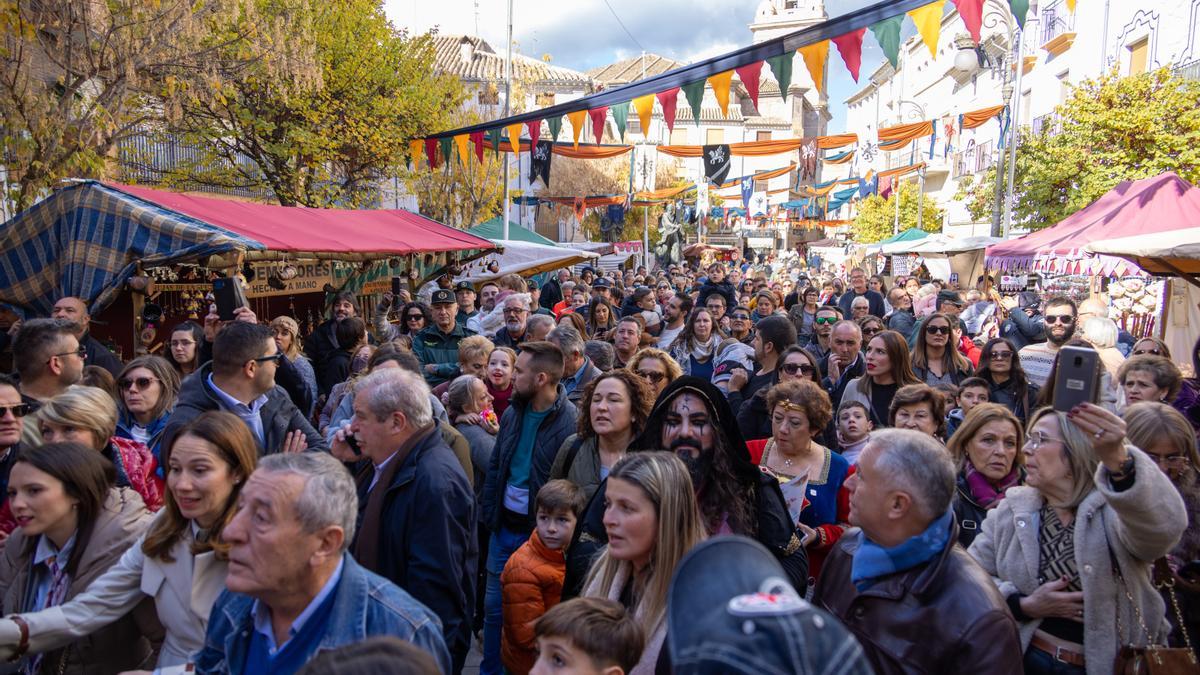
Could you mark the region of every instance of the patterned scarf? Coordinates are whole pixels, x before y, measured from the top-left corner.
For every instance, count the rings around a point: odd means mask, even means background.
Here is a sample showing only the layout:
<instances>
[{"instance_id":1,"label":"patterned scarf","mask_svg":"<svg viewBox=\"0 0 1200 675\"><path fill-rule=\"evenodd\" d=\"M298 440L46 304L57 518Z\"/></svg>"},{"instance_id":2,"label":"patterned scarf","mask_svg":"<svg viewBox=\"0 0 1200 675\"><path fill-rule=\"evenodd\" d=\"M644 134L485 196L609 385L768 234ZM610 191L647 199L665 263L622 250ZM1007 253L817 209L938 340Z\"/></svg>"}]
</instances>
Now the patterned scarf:
<instances>
[{"instance_id":1,"label":"patterned scarf","mask_svg":"<svg viewBox=\"0 0 1200 675\"><path fill-rule=\"evenodd\" d=\"M1010 472L997 483L993 482L976 469L970 461L964 461L965 470L965 476L968 488L974 501L987 510L997 507L1005 495L1006 490L1018 484L1020 480L1020 473L1018 468L1015 464Z\"/></svg>"},{"instance_id":2,"label":"patterned scarf","mask_svg":"<svg viewBox=\"0 0 1200 675\"><path fill-rule=\"evenodd\" d=\"M852 561L851 580L859 591L865 591L884 577L911 569L931 560L944 550L950 538L954 511L950 510L935 520L920 534L909 539L894 547L885 548L866 538L865 533L859 531L859 548Z\"/></svg>"}]
</instances>

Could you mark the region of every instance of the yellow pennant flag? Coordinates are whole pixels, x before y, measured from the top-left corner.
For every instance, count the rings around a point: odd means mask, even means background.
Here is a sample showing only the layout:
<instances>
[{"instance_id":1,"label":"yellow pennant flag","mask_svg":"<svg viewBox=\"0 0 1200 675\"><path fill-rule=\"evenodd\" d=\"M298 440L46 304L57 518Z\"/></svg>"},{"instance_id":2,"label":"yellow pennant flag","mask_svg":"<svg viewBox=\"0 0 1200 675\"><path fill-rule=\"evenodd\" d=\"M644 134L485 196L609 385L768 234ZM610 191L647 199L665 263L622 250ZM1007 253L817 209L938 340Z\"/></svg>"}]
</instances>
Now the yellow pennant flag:
<instances>
[{"instance_id":1,"label":"yellow pennant flag","mask_svg":"<svg viewBox=\"0 0 1200 675\"><path fill-rule=\"evenodd\" d=\"M804 60L814 85L819 92L824 92L824 85L823 78L830 45L829 39L817 43L805 46L798 49Z\"/></svg>"},{"instance_id":2,"label":"yellow pennant flag","mask_svg":"<svg viewBox=\"0 0 1200 675\"><path fill-rule=\"evenodd\" d=\"M585 123L587 116L587 110L580 110L565 114L572 128L572 133L575 150L578 147L580 135Z\"/></svg>"},{"instance_id":3,"label":"yellow pennant flag","mask_svg":"<svg viewBox=\"0 0 1200 675\"><path fill-rule=\"evenodd\" d=\"M637 114L639 119L642 135L648 138L649 127L652 115L655 98L655 94L650 94L644 96L632 99L631 103Z\"/></svg>"},{"instance_id":4,"label":"yellow pennant flag","mask_svg":"<svg viewBox=\"0 0 1200 675\"><path fill-rule=\"evenodd\" d=\"M462 134L454 136L454 142L456 146L460 162L465 166L467 165L469 153L468 148L469 137L468 134Z\"/></svg>"},{"instance_id":5,"label":"yellow pennant flag","mask_svg":"<svg viewBox=\"0 0 1200 675\"><path fill-rule=\"evenodd\" d=\"M722 112L723 116L728 116L728 111L729 95L732 78L734 71L730 70L725 72L713 75L708 78L708 83L713 89L714 96Z\"/></svg>"},{"instance_id":6,"label":"yellow pennant flag","mask_svg":"<svg viewBox=\"0 0 1200 675\"><path fill-rule=\"evenodd\" d=\"M907 13L914 23L925 44L930 50L932 57L936 57L945 0L938 0L922 7L912 10Z\"/></svg>"},{"instance_id":7,"label":"yellow pennant flag","mask_svg":"<svg viewBox=\"0 0 1200 675\"><path fill-rule=\"evenodd\" d=\"M419 168L421 163L421 159L424 153L424 144L421 139L409 140L409 155L412 167L414 170Z\"/></svg>"},{"instance_id":8,"label":"yellow pennant flag","mask_svg":"<svg viewBox=\"0 0 1200 675\"><path fill-rule=\"evenodd\" d=\"M1066 4L1070 12L1074 14L1077 0L1066 0Z\"/></svg>"},{"instance_id":9,"label":"yellow pennant flag","mask_svg":"<svg viewBox=\"0 0 1200 675\"><path fill-rule=\"evenodd\" d=\"M518 123L507 126L507 133L511 148L514 153L520 153L520 139L524 124Z\"/></svg>"}]
</instances>

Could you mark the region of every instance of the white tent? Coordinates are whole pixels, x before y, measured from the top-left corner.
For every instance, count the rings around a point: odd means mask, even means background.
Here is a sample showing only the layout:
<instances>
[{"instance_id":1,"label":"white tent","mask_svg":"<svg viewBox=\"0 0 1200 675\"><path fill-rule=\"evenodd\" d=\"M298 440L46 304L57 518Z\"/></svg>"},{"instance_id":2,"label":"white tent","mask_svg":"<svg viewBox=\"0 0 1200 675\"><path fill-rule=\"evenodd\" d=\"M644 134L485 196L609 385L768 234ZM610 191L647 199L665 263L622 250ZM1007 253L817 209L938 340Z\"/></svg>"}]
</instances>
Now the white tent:
<instances>
[{"instance_id":1,"label":"white tent","mask_svg":"<svg viewBox=\"0 0 1200 675\"><path fill-rule=\"evenodd\" d=\"M466 266L459 280L466 280L475 283L496 279L506 274L511 273L527 276L587 262L595 262L600 256L594 253L573 248L562 248L515 240L494 240L503 247L503 252L490 254L473 261ZM498 266L494 269L488 269L493 262Z\"/></svg>"}]
</instances>

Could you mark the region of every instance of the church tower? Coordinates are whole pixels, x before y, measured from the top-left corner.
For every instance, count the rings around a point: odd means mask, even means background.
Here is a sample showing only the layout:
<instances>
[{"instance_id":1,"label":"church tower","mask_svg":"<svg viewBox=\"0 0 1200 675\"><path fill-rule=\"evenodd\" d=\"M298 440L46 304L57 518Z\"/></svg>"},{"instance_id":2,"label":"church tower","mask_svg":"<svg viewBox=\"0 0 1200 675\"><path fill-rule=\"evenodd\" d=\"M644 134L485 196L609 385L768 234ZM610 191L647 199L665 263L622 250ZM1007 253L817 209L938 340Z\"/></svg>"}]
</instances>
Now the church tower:
<instances>
[{"instance_id":1,"label":"church tower","mask_svg":"<svg viewBox=\"0 0 1200 675\"><path fill-rule=\"evenodd\" d=\"M828 20L823 0L764 0L757 8L753 22L749 26L754 44L798 31ZM805 65L800 55L795 55L792 72L792 80L784 110L792 124L792 132L795 137L811 137L825 134L830 117L826 95L817 91ZM828 75L826 71L825 81L827 87ZM770 71L766 68L764 74Z\"/></svg>"}]
</instances>

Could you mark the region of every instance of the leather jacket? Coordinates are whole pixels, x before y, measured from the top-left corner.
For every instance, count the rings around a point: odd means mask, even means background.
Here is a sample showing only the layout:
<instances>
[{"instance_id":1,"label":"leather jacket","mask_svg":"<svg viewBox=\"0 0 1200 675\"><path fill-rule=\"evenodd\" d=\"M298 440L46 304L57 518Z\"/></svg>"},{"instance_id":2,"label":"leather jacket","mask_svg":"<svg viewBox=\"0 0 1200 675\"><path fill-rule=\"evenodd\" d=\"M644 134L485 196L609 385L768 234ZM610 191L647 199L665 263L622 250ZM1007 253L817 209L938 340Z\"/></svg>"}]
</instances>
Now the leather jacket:
<instances>
[{"instance_id":1,"label":"leather jacket","mask_svg":"<svg viewBox=\"0 0 1200 675\"><path fill-rule=\"evenodd\" d=\"M858 591L851 580L851 562L861 543L858 529L847 531L826 560L815 591L814 604L834 614L857 637L877 675L967 673L974 675L1023 674L1022 651L1017 625L989 575L956 543L958 535L956 523L946 546L937 557L917 567L885 577L863 591Z\"/></svg>"}]
</instances>

